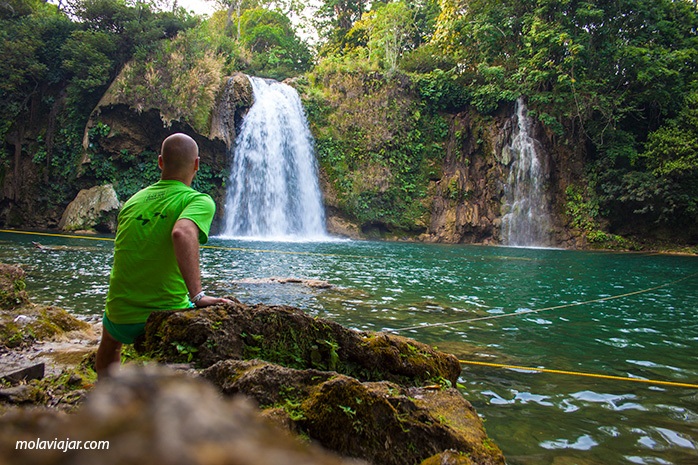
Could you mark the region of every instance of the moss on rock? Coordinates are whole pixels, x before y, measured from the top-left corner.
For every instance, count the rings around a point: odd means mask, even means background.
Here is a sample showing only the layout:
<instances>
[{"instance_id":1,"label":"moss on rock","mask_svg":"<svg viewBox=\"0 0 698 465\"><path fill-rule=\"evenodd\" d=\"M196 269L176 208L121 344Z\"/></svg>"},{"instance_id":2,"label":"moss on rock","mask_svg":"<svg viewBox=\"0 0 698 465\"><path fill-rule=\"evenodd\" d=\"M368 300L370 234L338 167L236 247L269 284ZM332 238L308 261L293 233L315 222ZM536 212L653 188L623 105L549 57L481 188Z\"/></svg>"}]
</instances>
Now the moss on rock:
<instances>
[{"instance_id":1,"label":"moss on rock","mask_svg":"<svg viewBox=\"0 0 698 465\"><path fill-rule=\"evenodd\" d=\"M435 350L429 346L404 337L351 330L331 321L310 317L296 307L259 305L250 306L237 302L231 305L171 313L152 313L146 325L144 338L137 346L140 352L148 354L162 361L171 362L191 361L203 368L223 359L260 359L293 368L336 371L366 381L386 380L406 385L417 385L438 380L446 380L454 386L460 373L460 366L456 357Z\"/></svg>"},{"instance_id":2,"label":"moss on rock","mask_svg":"<svg viewBox=\"0 0 698 465\"><path fill-rule=\"evenodd\" d=\"M227 395L244 394L252 397L279 422L343 455L366 459L372 463L390 465L417 463L443 451L452 449L473 462L457 463L504 464L502 452L491 443L484 430L482 422L473 408L456 389L405 388L390 382L361 382L354 378L332 372L313 370L296 370L255 360L249 361L227 360L215 364L203 372L203 376L213 382Z\"/></svg>"},{"instance_id":3,"label":"moss on rock","mask_svg":"<svg viewBox=\"0 0 698 465\"><path fill-rule=\"evenodd\" d=\"M0 309L9 310L25 305L29 304L29 299L25 289L25 273L23 269L17 266L4 264L0 263Z\"/></svg>"},{"instance_id":4,"label":"moss on rock","mask_svg":"<svg viewBox=\"0 0 698 465\"><path fill-rule=\"evenodd\" d=\"M435 455L423 461L420 465L473 465L474 463L469 457L469 455L458 451L449 450Z\"/></svg>"},{"instance_id":5,"label":"moss on rock","mask_svg":"<svg viewBox=\"0 0 698 465\"><path fill-rule=\"evenodd\" d=\"M69 331L80 330L85 330L91 327L87 323L74 317L62 308L51 306L43 306L32 304L25 290L25 273L19 266L0 264L0 345L11 348L26 345L36 340L43 340L51 338Z\"/></svg>"}]
</instances>

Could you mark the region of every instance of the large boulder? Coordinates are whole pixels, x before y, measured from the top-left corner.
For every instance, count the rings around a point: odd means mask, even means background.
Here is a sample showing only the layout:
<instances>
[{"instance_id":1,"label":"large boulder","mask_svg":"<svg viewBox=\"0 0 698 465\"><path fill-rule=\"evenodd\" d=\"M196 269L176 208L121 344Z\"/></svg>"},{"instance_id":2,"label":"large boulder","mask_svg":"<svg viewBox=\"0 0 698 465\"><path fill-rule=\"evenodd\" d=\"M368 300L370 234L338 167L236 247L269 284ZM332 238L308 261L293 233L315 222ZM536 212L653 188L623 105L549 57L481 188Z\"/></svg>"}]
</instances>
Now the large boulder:
<instances>
[{"instance_id":1,"label":"large boulder","mask_svg":"<svg viewBox=\"0 0 698 465\"><path fill-rule=\"evenodd\" d=\"M146 324L144 339L137 344L138 350L166 362L192 362L201 367L208 367L221 360L257 358L297 369L314 369L334 371L354 377L362 381L390 381L405 385L417 385L442 382L455 386L461 371L459 362L455 356L438 351L427 345L405 337L349 329L329 320L311 317L298 308L285 306L247 305L237 302L233 304L179 312L158 312L151 314Z\"/></svg>"},{"instance_id":2,"label":"large boulder","mask_svg":"<svg viewBox=\"0 0 698 465\"><path fill-rule=\"evenodd\" d=\"M0 416L0 464L24 465L93 464L112 465L149 464L172 465L359 465L364 462L340 458L314 445L301 442L262 418L252 403L241 397L226 400L221 398L215 388L203 380L196 379L155 366L140 368L124 369L115 377L99 383L79 410L73 415L61 416L57 412L13 409ZM54 450L37 450L37 441L55 441L59 442ZM95 450L78 450L79 442L96 446Z\"/></svg>"},{"instance_id":3,"label":"large boulder","mask_svg":"<svg viewBox=\"0 0 698 465\"><path fill-rule=\"evenodd\" d=\"M95 230L106 233L112 233L116 231L118 213L121 207L118 197L112 185L108 184L102 186L98 186L88 189L81 190L76 197L68 206L63 214L59 224L59 228L66 231L85 230Z\"/></svg>"},{"instance_id":4,"label":"large boulder","mask_svg":"<svg viewBox=\"0 0 698 465\"><path fill-rule=\"evenodd\" d=\"M474 464L504 464L503 454L490 440L484 430L482 421L470 403L455 389L438 386L420 387L404 387L388 382L360 382L353 378L332 372L313 370L295 370L257 360L248 361L226 360L215 364L203 372L203 376L210 380L228 395L245 394L254 398L271 418L276 418L295 431L308 436L341 455L361 458L375 464L388 465L414 464L449 450L458 450L454 455L466 456Z\"/></svg>"}]
</instances>

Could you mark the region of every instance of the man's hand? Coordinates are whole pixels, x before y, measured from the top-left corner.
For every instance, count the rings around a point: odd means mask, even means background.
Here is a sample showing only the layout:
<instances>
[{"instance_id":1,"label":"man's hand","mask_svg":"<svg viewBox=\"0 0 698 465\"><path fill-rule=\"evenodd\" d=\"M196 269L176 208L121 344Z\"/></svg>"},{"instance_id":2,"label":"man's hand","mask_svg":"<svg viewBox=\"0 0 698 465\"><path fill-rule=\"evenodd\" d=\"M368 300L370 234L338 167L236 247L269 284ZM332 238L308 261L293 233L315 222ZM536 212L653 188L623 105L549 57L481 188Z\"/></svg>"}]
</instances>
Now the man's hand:
<instances>
[{"instance_id":1,"label":"man's hand","mask_svg":"<svg viewBox=\"0 0 698 465\"><path fill-rule=\"evenodd\" d=\"M233 301L225 298L219 298L211 296L204 296L194 304L198 308L205 307L214 305L225 304L233 304Z\"/></svg>"}]
</instances>

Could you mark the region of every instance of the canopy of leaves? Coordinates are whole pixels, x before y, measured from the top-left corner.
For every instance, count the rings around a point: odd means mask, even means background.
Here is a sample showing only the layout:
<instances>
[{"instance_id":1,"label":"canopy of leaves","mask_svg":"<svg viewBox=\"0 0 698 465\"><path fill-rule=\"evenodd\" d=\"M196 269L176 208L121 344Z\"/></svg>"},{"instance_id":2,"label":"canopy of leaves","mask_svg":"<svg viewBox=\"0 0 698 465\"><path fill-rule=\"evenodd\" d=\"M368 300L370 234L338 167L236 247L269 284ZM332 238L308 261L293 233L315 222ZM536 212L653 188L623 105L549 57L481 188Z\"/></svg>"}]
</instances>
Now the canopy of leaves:
<instances>
[{"instance_id":1,"label":"canopy of leaves","mask_svg":"<svg viewBox=\"0 0 698 465\"><path fill-rule=\"evenodd\" d=\"M248 51L250 58L249 73L265 77L280 79L297 75L308 70L313 62L308 46L296 36L289 18L278 12L260 8L245 11L240 18L241 34L241 41Z\"/></svg>"},{"instance_id":2,"label":"canopy of leaves","mask_svg":"<svg viewBox=\"0 0 698 465\"><path fill-rule=\"evenodd\" d=\"M0 136L6 144L12 144L14 156L10 164L7 151L0 152L0 181L4 175L3 166L14 165L15 175L23 157L30 155L44 181L32 195L39 196L40 208L49 208L62 203L79 188L75 179L81 154L84 128L91 111L126 63L133 58L144 58L163 41L171 40L180 32L195 26L201 21L181 10L162 12L148 2L119 0L74 0L61 3L61 8L41 0L6 0L0 3L0 132ZM15 199L24 195L16 191ZM16 182L14 186L17 191L20 185Z\"/></svg>"}]
</instances>

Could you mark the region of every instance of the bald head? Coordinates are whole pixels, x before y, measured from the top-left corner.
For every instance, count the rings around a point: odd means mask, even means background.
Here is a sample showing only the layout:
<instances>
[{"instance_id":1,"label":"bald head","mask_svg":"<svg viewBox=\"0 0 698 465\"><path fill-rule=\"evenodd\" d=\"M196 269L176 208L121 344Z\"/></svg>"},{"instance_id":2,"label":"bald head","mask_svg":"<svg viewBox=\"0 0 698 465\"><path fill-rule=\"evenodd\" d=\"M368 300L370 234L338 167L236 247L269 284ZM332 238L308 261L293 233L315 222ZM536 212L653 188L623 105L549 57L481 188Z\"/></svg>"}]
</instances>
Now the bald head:
<instances>
[{"instance_id":1,"label":"bald head","mask_svg":"<svg viewBox=\"0 0 698 465\"><path fill-rule=\"evenodd\" d=\"M168 179L179 180L190 186L199 165L199 153L198 146L194 140L188 135L180 133L176 133L168 137L163 141L159 158L159 165L162 170L162 179Z\"/></svg>"}]
</instances>

